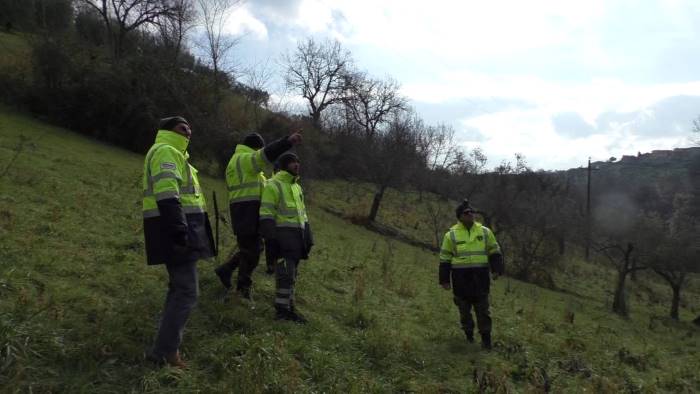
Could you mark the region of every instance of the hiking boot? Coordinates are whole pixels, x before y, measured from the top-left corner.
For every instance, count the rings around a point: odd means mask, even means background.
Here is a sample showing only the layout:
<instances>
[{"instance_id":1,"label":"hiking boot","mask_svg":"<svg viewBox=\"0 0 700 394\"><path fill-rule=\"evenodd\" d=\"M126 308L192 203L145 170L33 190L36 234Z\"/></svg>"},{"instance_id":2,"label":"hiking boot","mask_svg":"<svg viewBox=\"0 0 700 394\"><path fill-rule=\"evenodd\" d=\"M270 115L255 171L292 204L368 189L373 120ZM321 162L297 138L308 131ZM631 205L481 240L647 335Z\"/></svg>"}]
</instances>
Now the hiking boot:
<instances>
[{"instance_id":1,"label":"hiking boot","mask_svg":"<svg viewBox=\"0 0 700 394\"><path fill-rule=\"evenodd\" d=\"M300 324L304 324L308 323L308 321L303 315L298 312L294 311L291 311L290 314L293 321Z\"/></svg>"},{"instance_id":2,"label":"hiking boot","mask_svg":"<svg viewBox=\"0 0 700 394\"><path fill-rule=\"evenodd\" d=\"M238 292L240 297L249 301L251 300L251 292L250 288L238 288L237 291Z\"/></svg>"},{"instance_id":3,"label":"hiking boot","mask_svg":"<svg viewBox=\"0 0 700 394\"><path fill-rule=\"evenodd\" d=\"M164 358L168 365L175 368L185 369L187 366L180 356L180 355L179 351L176 351L165 356Z\"/></svg>"},{"instance_id":4,"label":"hiking boot","mask_svg":"<svg viewBox=\"0 0 700 394\"><path fill-rule=\"evenodd\" d=\"M481 344L483 349L487 350L491 350L492 348L491 337L490 333L483 333L485 334L481 334L482 342Z\"/></svg>"},{"instance_id":5,"label":"hiking boot","mask_svg":"<svg viewBox=\"0 0 700 394\"><path fill-rule=\"evenodd\" d=\"M471 344L474 343L474 338L473 333L469 332L465 332L467 342Z\"/></svg>"},{"instance_id":6,"label":"hiking boot","mask_svg":"<svg viewBox=\"0 0 700 394\"><path fill-rule=\"evenodd\" d=\"M294 322L300 324L306 324L308 321L302 316L294 312L288 310L284 310L278 309L276 313L275 320L285 320Z\"/></svg>"},{"instance_id":7,"label":"hiking boot","mask_svg":"<svg viewBox=\"0 0 700 394\"><path fill-rule=\"evenodd\" d=\"M218 276L222 284L226 289L230 289L232 285L231 281L231 277L233 272L231 268L227 264L223 264L218 267L215 270L216 275Z\"/></svg>"},{"instance_id":8,"label":"hiking boot","mask_svg":"<svg viewBox=\"0 0 700 394\"><path fill-rule=\"evenodd\" d=\"M146 360L154 363L159 367L165 366L166 364L173 367L182 369L186 368L186 364L180 356L179 351L174 352L168 355L162 356L150 351L146 353Z\"/></svg>"}]
</instances>

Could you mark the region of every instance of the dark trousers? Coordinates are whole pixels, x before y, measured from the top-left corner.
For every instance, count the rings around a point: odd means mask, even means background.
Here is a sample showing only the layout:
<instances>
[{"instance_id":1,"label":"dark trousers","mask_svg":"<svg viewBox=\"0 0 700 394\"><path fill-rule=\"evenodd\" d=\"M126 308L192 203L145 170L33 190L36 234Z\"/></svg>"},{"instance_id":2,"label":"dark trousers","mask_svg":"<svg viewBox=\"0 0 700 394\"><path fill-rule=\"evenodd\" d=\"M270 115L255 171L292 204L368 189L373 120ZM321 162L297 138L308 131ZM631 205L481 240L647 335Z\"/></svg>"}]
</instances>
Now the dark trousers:
<instances>
[{"instance_id":1,"label":"dark trousers","mask_svg":"<svg viewBox=\"0 0 700 394\"><path fill-rule=\"evenodd\" d=\"M284 260L280 260L275 264L276 287L276 294L274 303L276 310L281 310L294 311L294 290L298 268L299 259L289 258L285 258Z\"/></svg>"},{"instance_id":2,"label":"dark trousers","mask_svg":"<svg viewBox=\"0 0 700 394\"><path fill-rule=\"evenodd\" d=\"M273 249L269 247L267 243L265 245L265 251L266 267L268 272L270 273L274 272L275 266L277 260L277 256L273 253Z\"/></svg>"},{"instance_id":3,"label":"dark trousers","mask_svg":"<svg viewBox=\"0 0 700 394\"><path fill-rule=\"evenodd\" d=\"M461 325L464 331L469 335L473 335L474 329L474 321L472 317L471 311L473 307L475 314L480 335L489 334L491 331L492 323L489 310L489 298L487 294L477 296L472 296L454 297L454 302L459 309Z\"/></svg>"},{"instance_id":4,"label":"dark trousers","mask_svg":"<svg viewBox=\"0 0 700 394\"><path fill-rule=\"evenodd\" d=\"M178 350L181 343L184 329L189 316L192 310L196 305L199 291L198 284L198 278L196 266L196 260L191 262L176 264L167 264L166 266L169 276L168 290L163 311L161 318L157 335L154 346L153 353L159 356L164 356L173 353Z\"/></svg>"},{"instance_id":5,"label":"dark trousers","mask_svg":"<svg viewBox=\"0 0 700 394\"><path fill-rule=\"evenodd\" d=\"M251 236L237 236L237 240L239 251L235 253L229 261L224 264L232 271L239 267L237 282L237 289L249 289L252 284L252 275L258 263L261 252L261 239L259 235Z\"/></svg>"}]
</instances>

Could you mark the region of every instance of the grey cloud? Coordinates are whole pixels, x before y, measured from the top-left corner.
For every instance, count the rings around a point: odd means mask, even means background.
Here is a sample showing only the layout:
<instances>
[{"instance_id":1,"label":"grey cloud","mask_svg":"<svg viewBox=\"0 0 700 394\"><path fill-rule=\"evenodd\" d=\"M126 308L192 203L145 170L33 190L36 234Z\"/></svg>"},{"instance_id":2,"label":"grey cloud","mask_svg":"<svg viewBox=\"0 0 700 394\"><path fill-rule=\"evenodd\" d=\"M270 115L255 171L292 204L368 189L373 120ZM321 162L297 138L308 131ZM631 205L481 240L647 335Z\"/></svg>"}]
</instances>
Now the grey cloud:
<instances>
[{"instance_id":1,"label":"grey cloud","mask_svg":"<svg viewBox=\"0 0 700 394\"><path fill-rule=\"evenodd\" d=\"M587 136L596 132L595 127L585 121L578 113L572 112L562 112L552 116L552 121L555 131L560 135L574 138Z\"/></svg>"},{"instance_id":2,"label":"grey cloud","mask_svg":"<svg viewBox=\"0 0 700 394\"><path fill-rule=\"evenodd\" d=\"M646 137L671 136L677 136L688 134L692 127L692 120L696 118L700 115L700 96L674 96L662 100L658 102L646 111L641 111L637 117L630 126L630 131L635 134Z\"/></svg>"},{"instance_id":3,"label":"grey cloud","mask_svg":"<svg viewBox=\"0 0 700 394\"><path fill-rule=\"evenodd\" d=\"M588 124L577 113L571 112L560 113L553 116L552 121L556 132L563 136L575 138L597 133L606 133L612 130L620 128L633 135L644 138L651 138L688 135L692 127L692 121L700 116L700 96L679 95L665 98L644 109L632 112L606 112L599 115L596 120L595 125Z\"/></svg>"},{"instance_id":4,"label":"grey cloud","mask_svg":"<svg viewBox=\"0 0 700 394\"><path fill-rule=\"evenodd\" d=\"M600 115L596 121L598 130L604 132L622 125L630 134L646 138L687 135L692 127L692 121L700 115L700 96L679 95L665 98L646 108L635 112L607 112Z\"/></svg>"},{"instance_id":5,"label":"grey cloud","mask_svg":"<svg viewBox=\"0 0 700 394\"><path fill-rule=\"evenodd\" d=\"M596 124L599 128L604 129L614 126L618 124L622 124L630 122L634 120L637 115L637 112L606 112L599 115L596 119Z\"/></svg>"}]
</instances>

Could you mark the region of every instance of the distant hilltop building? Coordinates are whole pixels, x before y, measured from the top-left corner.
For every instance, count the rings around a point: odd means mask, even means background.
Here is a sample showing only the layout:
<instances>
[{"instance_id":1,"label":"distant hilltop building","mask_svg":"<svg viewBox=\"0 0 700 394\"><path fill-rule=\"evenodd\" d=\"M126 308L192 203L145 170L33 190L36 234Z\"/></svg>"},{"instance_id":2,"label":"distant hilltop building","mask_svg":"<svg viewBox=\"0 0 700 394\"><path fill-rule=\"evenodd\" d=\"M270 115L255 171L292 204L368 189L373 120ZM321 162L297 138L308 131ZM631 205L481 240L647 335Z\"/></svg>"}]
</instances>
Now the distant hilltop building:
<instances>
[{"instance_id":1,"label":"distant hilltop building","mask_svg":"<svg viewBox=\"0 0 700 394\"><path fill-rule=\"evenodd\" d=\"M599 167L615 166L620 165L624 166L631 165L669 165L673 166L680 165L696 156L700 156L700 147L690 147L686 148L676 148L672 150L654 150L648 153L643 153L639 152L635 155L624 155L617 161L612 157L606 161L597 161L591 163L594 168Z\"/></svg>"}]
</instances>

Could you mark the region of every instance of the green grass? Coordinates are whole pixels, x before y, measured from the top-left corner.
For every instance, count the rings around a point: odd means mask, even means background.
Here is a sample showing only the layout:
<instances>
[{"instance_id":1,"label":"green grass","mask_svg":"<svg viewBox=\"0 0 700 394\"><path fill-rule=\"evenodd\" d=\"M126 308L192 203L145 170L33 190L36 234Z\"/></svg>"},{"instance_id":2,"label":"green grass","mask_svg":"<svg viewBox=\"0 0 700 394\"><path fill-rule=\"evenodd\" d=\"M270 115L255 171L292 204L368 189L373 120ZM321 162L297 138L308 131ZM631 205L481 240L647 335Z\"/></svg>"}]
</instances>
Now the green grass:
<instances>
[{"instance_id":1,"label":"green grass","mask_svg":"<svg viewBox=\"0 0 700 394\"><path fill-rule=\"evenodd\" d=\"M495 350L487 354L464 342L450 294L436 286L436 255L371 233L320 209L351 189L366 190L338 182L314 182L307 187L312 195L310 216L317 243L310 260L301 265L297 294L299 307L311 321L307 327L273 321L273 281L259 270L255 275L254 303L224 297L213 273L214 261L202 261L199 266L201 297L187 327L182 350L191 367L186 370L158 369L143 360L143 351L150 346L164 298L167 276L163 267L147 267L144 262L140 207L142 156L117 149L0 108L0 387L6 392L479 392L542 392L546 380L554 392L692 392L700 389L698 330L686 321L698 313L697 282L685 296L681 324L665 319L669 303L665 286L630 284L632 316L626 320L610 314L606 305L613 278L609 271L573 260L558 277L561 285L580 296L550 291L504 277L495 282L492 292ZM422 220L420 210L392 191L381 211L380 220L399 226L408 234ZM204 177L203 184L208 196L216 189L220 206L226 206L223 181ZM223 251L235 248L230 229L222 227ZM643 295L654 293L655 302ZM574 313L574 323L565 318Z\"/></svg>"},{"instance_id":2,"label":"green grass","mask_svg":"<svg viewBox=\"0 0 700 394\"><path fill-rule=\"evenodd\" d=\"M19 33L12 34L0 32L0 53L3 53L0 57L0 73L5 73L14 75L19 74L26 77L31 70L31 61L30 59L31 49L26 35Z\"/></svg>"}]
</instances>

